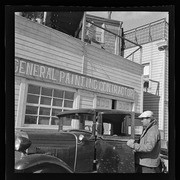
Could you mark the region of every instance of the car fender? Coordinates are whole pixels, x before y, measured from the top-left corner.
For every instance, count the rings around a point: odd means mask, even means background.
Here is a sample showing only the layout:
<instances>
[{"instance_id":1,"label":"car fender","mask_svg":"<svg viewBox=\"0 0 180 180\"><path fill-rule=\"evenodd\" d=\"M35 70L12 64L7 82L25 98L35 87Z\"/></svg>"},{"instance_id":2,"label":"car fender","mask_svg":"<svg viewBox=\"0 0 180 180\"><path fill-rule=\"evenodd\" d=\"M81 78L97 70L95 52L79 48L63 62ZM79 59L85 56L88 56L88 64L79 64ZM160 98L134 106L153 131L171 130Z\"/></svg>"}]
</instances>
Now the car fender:
<instances>
[{"instance_id":1,"label":"car fender","mask_svg":"<svg viewBox=\"0 0 180 180\"><path fill-rule=\"evenodd\" d=\"M15 170L18 171L22 171L22 170L24 171L30 168L34 168L33 167L45 164L49 163L47 164L51 165L56 165L58 167L65 169L67 172L72 173L73 173L72 167L71 169L63 160L62 162L62 160L50 155L42 154L31 154L33 155L29 155L25 156L21 159L15 163Z\"/></svg>"}]
</instances>

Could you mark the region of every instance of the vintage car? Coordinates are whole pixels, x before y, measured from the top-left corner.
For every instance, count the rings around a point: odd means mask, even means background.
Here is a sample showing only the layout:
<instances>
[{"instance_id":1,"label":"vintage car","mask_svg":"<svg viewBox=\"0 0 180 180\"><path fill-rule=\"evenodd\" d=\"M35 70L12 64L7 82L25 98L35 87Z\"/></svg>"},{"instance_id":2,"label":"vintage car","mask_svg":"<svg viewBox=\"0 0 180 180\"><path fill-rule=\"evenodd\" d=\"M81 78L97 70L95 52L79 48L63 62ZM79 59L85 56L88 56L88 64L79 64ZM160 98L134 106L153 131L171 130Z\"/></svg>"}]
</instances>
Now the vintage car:
<instances>
[{"instance_id":1,"label":"vintage car","mask_svg":"<svg viewBox=\"0 0 180 180\"><path fill-rule=\"evenodd\" d=\"M135 114L132 112L125 112L116 110L94 109L79 109L62 112L57 115L59 122L59 127L56 131L48 130L22 130L16 135L15 142L15 148L16 152L21 152L21 158L15 162L15 172L20 173L95 173L93 172L102 173L134 173L135 171L134 153L132 149L126 145L127 140L134 137L134 120Z\"/></svg>"}]
</instances>

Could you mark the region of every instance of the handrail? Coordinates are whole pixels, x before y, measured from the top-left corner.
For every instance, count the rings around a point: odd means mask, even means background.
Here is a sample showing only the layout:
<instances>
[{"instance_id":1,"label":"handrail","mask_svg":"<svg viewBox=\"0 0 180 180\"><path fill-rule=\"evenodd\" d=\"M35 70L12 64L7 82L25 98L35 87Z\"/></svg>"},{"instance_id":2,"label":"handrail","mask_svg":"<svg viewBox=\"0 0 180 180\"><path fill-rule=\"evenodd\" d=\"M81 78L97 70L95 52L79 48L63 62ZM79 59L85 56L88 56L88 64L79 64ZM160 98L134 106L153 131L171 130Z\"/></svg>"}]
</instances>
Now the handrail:
<instances>
[{"instance_id":1,"label":"handrail","mask_svg":"<svg viewBox=\"0 0 180 180\"><path fill-rule=\"evenodd\" d=\"M151 42L162 38L166 38L167 25L166 18L164 18L159 20L140 26L124 32L124 36L127 38L129 38L135 42L137 38L136 35L137 32L138 34L138 43L142 45L142 44ZM125 43L125 49L133 47L135 45L130 44L126 42ZM161 31L161 33L156 34L156 32L158 32ZM162 25L164 26L161 26Z\"/></svg>"},{"instance_id":2,"label":"handrail","mask_svg":"<svg viewBox=\"0 0 180 180\"><path fill-rule=\"evenodd\" d=\"M161 18L163 19L160 19L156 21L142 25L132 29L128 30L123 33L128 34L132 32L136 29L136 30L140 30L142 27L142 29L152 25L155 25L161 22L166 22L166 18Z\"/></svg>"}]
</instances>

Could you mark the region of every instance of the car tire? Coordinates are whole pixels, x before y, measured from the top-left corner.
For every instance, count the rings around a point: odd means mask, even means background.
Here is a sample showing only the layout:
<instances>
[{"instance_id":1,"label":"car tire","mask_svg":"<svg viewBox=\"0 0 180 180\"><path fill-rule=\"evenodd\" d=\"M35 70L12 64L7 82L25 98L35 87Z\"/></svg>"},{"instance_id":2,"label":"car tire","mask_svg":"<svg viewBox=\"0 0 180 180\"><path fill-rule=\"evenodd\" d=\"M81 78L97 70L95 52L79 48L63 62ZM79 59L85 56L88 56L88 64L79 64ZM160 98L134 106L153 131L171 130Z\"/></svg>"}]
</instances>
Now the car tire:
<instances>
[{"instance_id":1,"label":"car tire","mask_svg":"<svg viewBox=\"0 0 180 180\"><path fill-rule=\"evenodd\" d=\"M52 166L46 167L41 166L33 169L32 172L33 173L71 173L69 172L65 169L64 168L53 165Z\"/></svg>"}]
</instances>

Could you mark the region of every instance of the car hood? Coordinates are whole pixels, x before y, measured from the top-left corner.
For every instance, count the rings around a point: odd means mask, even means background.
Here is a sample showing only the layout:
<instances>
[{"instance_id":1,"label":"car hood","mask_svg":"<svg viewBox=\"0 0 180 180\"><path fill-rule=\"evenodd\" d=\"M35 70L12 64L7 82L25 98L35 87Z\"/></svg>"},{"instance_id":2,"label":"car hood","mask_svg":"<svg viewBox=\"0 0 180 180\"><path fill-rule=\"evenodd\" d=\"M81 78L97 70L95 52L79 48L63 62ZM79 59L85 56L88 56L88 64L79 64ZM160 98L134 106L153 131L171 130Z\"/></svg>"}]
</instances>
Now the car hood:
<instances>
[{"instance_id":1,"label":"car hood","mask_svg":"<svg viewBox=\"0 0 180 180\"><path fill-rule=\"evenodd\" d=\"M76 134L75 133L67 132L50 132L44 131L42 132L28 132L28 136L30 140L32 143L28 150L28 154L44 154L54 156L60 159L70 166L73 169L75 165L75 161L77 152L77 148L78 138Z\"/></svg>"}]
</instances>

